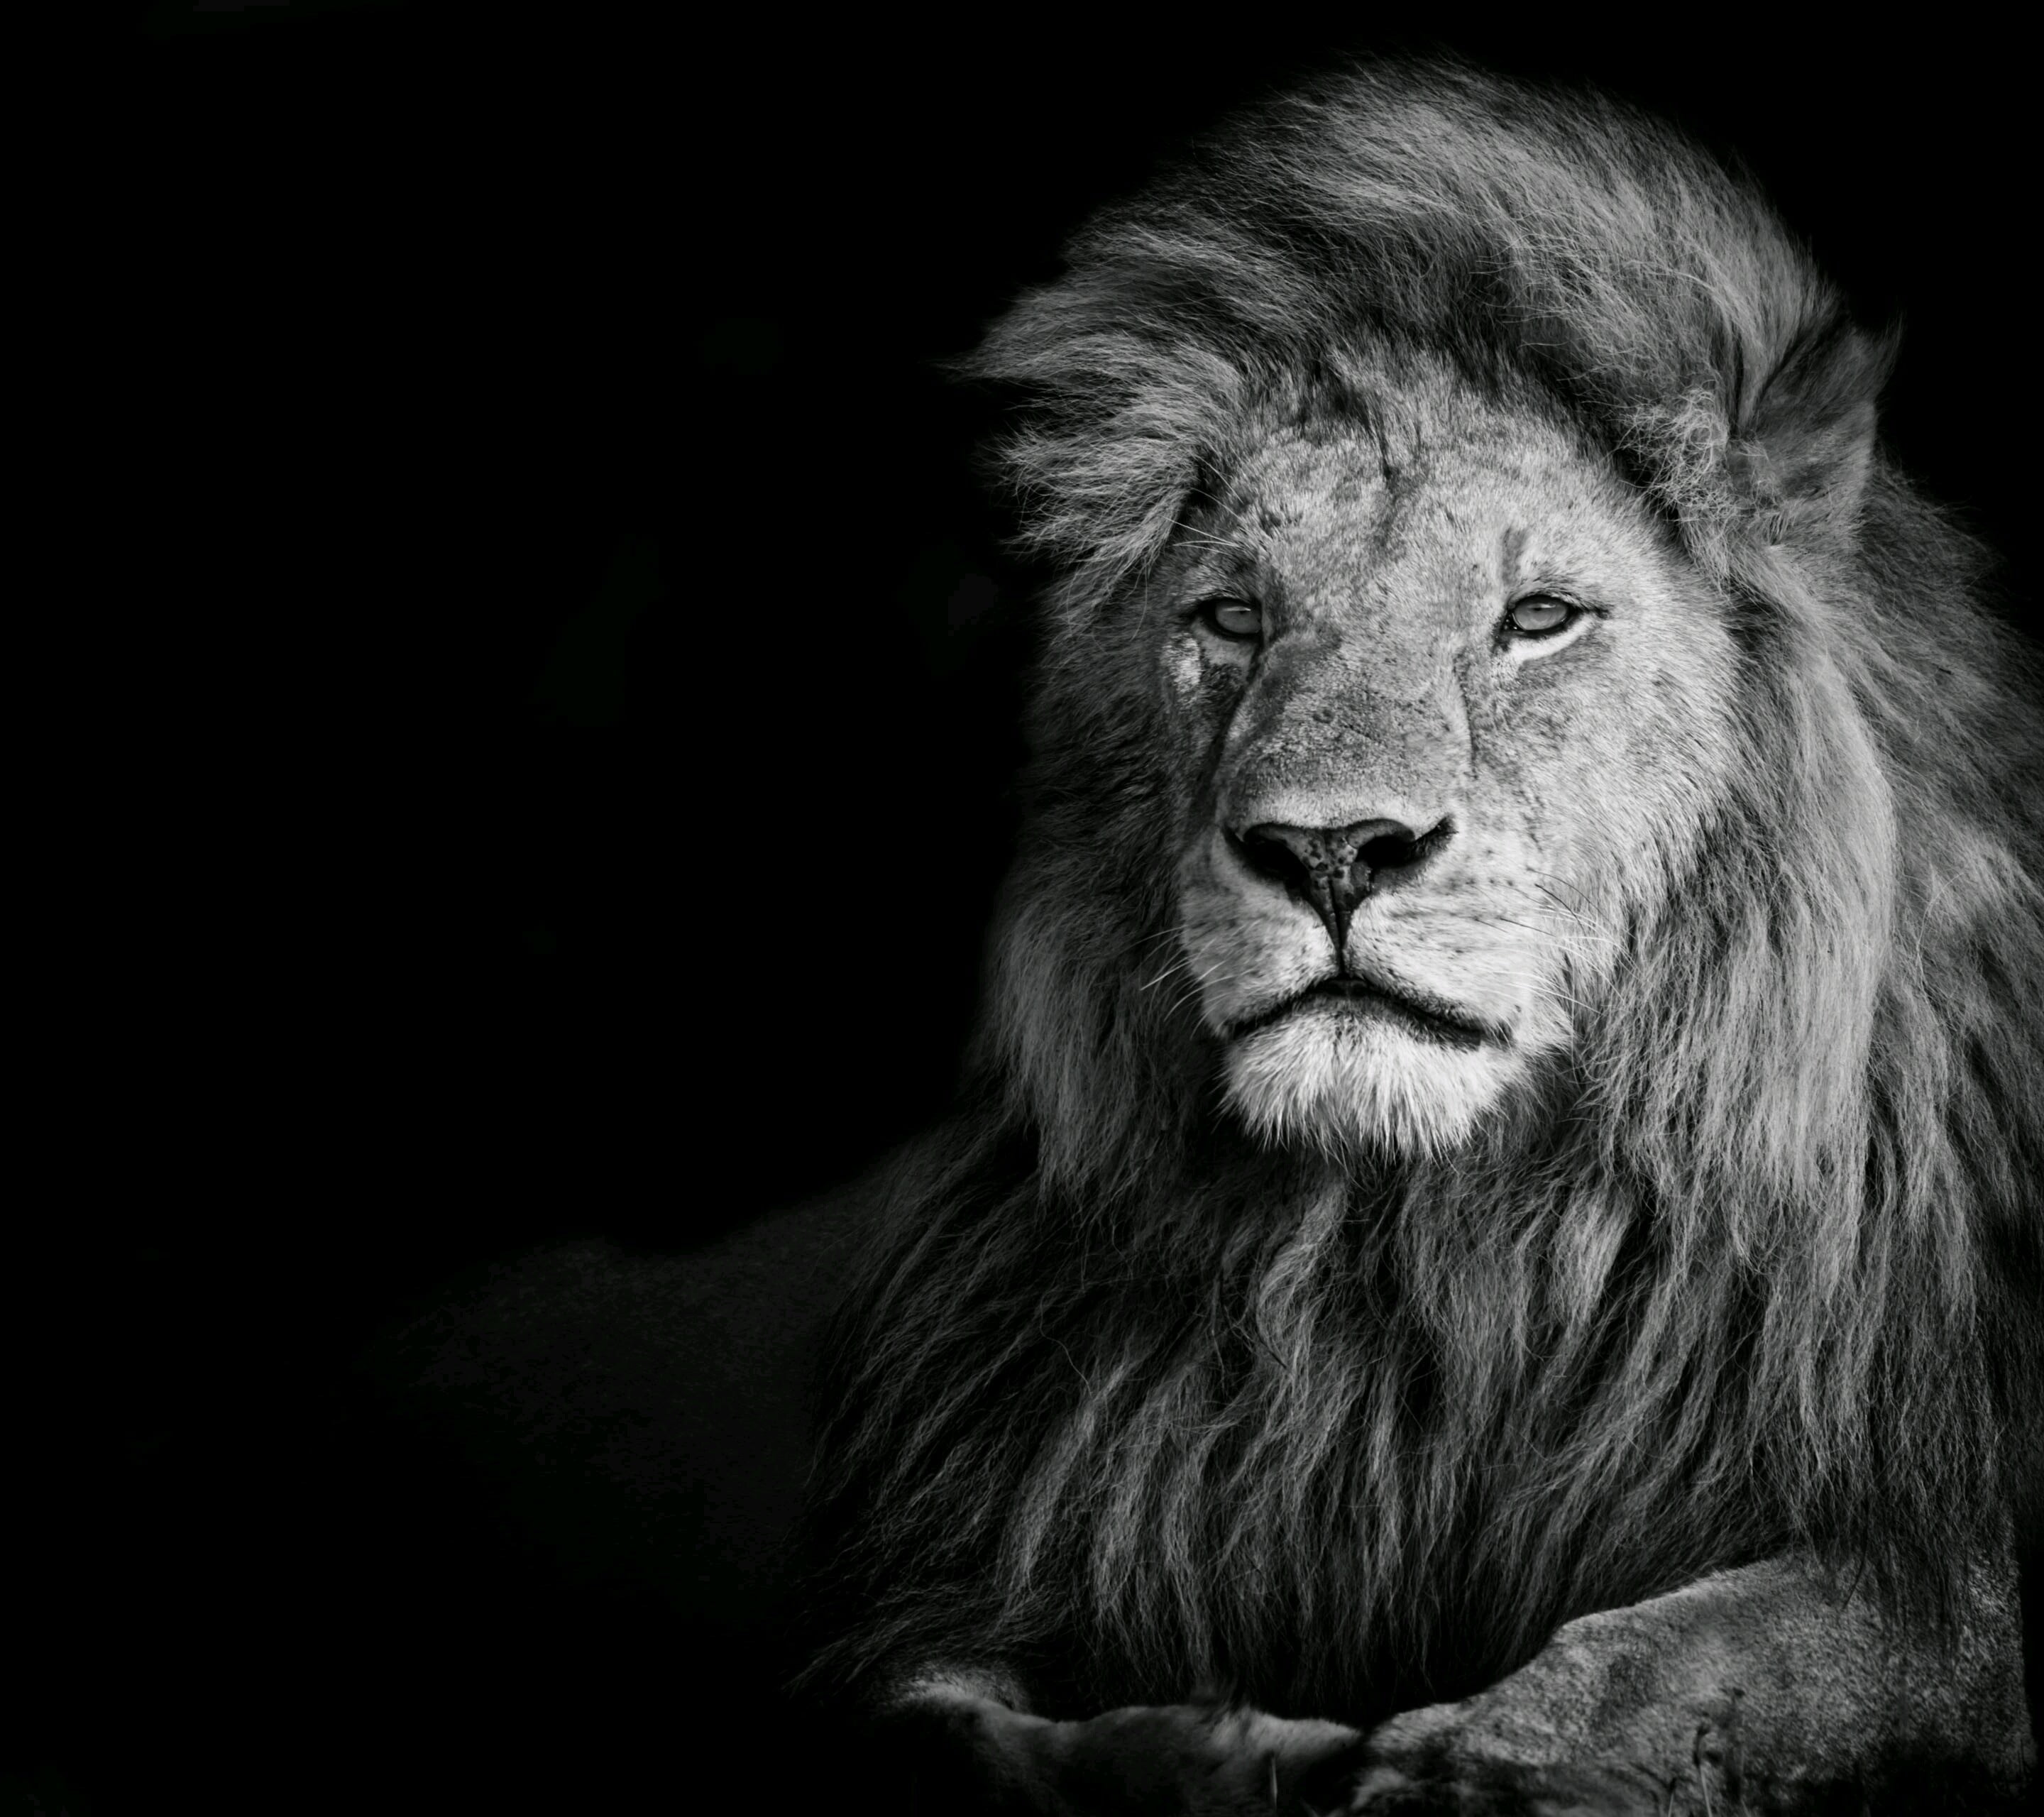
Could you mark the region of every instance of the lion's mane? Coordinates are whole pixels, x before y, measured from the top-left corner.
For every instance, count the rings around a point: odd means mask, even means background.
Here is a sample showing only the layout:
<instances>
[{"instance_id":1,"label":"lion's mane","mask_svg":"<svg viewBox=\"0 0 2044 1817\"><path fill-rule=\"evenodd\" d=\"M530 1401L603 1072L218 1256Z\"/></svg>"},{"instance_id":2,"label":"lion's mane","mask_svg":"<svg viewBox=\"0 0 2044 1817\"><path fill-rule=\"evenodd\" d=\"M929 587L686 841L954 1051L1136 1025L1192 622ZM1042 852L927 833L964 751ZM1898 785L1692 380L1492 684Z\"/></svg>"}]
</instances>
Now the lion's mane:
<instances>
[{"instance_id":1,"label":"lion's mane","mask_svg":"<svg viewBox=\"0 0 2044 1817\"><path fill-rule=\"evenodd\" d=\"M970 366L1019 393L1019 427L1000 451L1029 543L1055 565L1033 712L1028 822L993 949L986 1015L957 1119L900 1166L889 1228L840 1325L817 1501L819 1683L855 1684L893 1661L1021 1659L1055 1708L1181 1699L1204 1680L1279 1709L1355 1714L1473 1685L1527 1656L1558 1621L1795 1543L1934 1604L1954 1566L2030 1501L2039 1414L2044 1001L2044 761L2023 659L1982 608L1983 555L1868 436L1892 338L1867 336L1750 183L1657 124L1596 95L1557 95L1442 65L1367 67L1262 109L1074 241L1065 276L1020 302ZM1665 878L1602 1000L1581 1007L1575 1051L1459 1154L1356 1170L1254 1149L1223 1113L1193 1012L1155 982L1171 926L1164 737L1124 613L1193 497L1211 488L1261 404L1339 392L1365 350L1420 348L1486 388L1535 384L1597 435L1716 585L1739 642L1747 760L1685 875Z\"/></svg>"}]
</instances>

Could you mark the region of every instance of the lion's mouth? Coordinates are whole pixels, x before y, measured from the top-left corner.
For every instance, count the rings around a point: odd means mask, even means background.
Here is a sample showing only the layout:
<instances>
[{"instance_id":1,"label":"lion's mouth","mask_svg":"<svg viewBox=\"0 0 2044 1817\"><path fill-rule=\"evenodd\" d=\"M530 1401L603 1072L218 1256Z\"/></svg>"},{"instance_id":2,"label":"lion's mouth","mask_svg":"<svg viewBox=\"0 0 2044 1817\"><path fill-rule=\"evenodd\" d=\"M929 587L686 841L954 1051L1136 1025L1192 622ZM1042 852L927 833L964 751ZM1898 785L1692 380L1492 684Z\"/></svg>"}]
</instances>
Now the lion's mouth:
<instances>
[{"instance_id":1,"label":"lion's mouth","mask_svg":"<svg viewBox=\"0 0 2044 1817\"><path fill-rule=\"evenodd\" d=\"M1304 1008L1325 1002L1339 1003L1358 1016L1381 1018L1429 1039L1470 1048L1504 1039L1502 1031L1478 1020L1439 999L1358 976L1343 974L1327 977L1235 1025L1229 1031L1235 1039L1243 1039Z\"/></svg>"}]
</instances>

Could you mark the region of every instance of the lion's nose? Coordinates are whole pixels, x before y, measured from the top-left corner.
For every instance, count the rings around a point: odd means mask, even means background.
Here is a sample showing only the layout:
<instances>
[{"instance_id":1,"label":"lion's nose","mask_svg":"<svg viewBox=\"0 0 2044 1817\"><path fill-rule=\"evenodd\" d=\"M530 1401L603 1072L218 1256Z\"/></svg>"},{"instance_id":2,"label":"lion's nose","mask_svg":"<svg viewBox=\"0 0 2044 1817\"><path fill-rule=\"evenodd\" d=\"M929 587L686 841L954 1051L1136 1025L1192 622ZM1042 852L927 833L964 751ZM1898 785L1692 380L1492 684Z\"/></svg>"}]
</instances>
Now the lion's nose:
<instances>
[{"instance_id":1,"label":"lion's nose","mask_svg":"<svg viewBox=\"0 0 2044 1817\"><path fill-rule=\"evenodd\" d=\"M1398 820L1378 819L1334 828L1312 828L1268 823L1254 824L1232 839L1250 869L1280 884L1314 908L1327 928L1339 955L1345 947L1349 919L1356 904L1376 889L1413 877L1453 832L1446 819L1423 833Z\"/></svg>"}]
</instances>

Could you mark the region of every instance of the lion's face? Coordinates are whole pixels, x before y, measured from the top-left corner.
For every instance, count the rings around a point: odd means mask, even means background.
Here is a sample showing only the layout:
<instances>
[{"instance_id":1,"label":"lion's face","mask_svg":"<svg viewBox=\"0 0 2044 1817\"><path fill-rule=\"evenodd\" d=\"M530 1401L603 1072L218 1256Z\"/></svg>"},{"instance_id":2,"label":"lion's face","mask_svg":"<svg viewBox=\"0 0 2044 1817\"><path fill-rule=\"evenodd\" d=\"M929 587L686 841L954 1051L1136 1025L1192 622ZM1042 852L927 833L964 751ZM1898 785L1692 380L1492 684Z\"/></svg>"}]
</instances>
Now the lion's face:
<instances>
[{"instance_id":1,"label":"lion's face","mask_svg":"<svg viewBox=\"0 0 2044 1817\"><path fill-rule=\"evenodd\" d=\"M1162 574L1157 647L1187 815L1177 876L1180 942L1205 1024L1224 1043L1229 1095L1251 1126L1270 1138L1412 1152L1455 1145L1539 1058L1561 1053L1610 973L1621 931L1681 875L1735 751L1732 643L1722 608L1610 463L1555 424L1483 402L1443 378L1401 383L1374 424L1272 428L1181 542Z\"/></svg>"}]
</instances>

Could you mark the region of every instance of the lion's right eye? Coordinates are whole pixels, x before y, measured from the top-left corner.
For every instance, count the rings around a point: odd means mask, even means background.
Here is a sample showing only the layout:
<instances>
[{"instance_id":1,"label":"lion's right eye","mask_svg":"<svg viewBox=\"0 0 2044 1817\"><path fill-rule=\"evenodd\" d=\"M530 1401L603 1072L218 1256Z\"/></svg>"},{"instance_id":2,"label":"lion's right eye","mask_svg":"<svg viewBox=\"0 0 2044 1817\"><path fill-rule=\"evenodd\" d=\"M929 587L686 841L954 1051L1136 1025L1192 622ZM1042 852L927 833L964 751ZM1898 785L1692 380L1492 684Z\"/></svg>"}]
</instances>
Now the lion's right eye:
<instances>
[{"instance_id":1,"label":"lion's right eye","mask_svg":"<svg viewBox=\"0 0 2044 1817\"><path fill-rule=\"evenodd\" d=\"M1506 613L1506 624L1511 631L1523 637L1535 639L1551 636L1567 628L1578 617L1578 610L1568 601L1546 595L1532 595L1515 602Z\"/></svg>"},{"instance_id":2,"label":"lion's right eye","mask_svg":"<svg viewBox=\"0 0 2044 1817\"><path fill-rule=\"evenodd\" d=\"M1259 606L1239 599L1224 597L1203 601L1198 609L1200 616L1210 628L1223 637L1244 641L1260 640L1262 633L1262 616Z\"/></svg>"}]
</instances>

